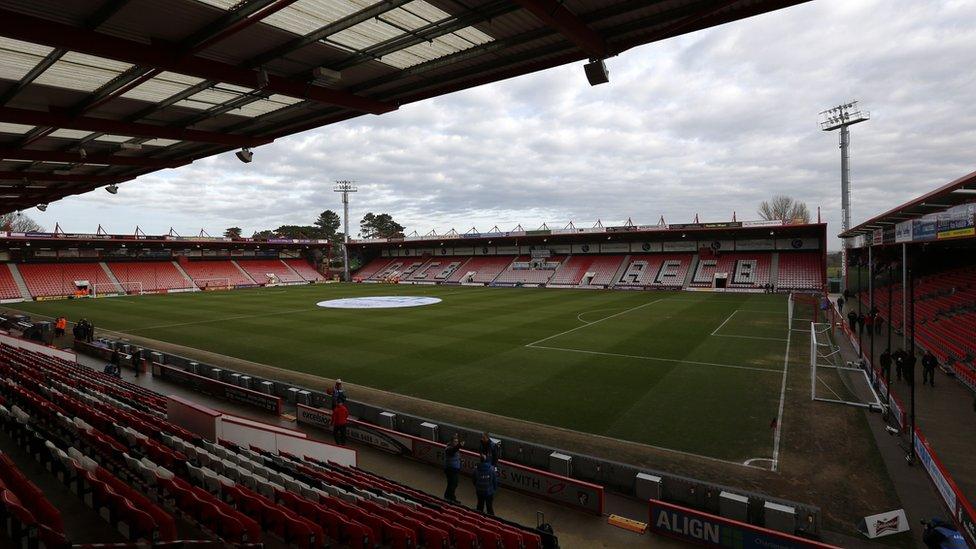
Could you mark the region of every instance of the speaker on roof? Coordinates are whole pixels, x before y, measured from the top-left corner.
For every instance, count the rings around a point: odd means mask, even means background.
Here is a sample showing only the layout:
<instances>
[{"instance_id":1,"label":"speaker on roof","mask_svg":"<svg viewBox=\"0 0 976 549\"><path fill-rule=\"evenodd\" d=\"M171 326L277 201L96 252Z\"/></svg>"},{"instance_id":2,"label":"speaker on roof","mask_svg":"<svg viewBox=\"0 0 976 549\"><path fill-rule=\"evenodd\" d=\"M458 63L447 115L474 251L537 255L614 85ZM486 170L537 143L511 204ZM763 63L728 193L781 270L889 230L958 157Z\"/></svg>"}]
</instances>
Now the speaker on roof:
<instances>
[{"instance_id":1,"label":"speaker on roof","mask_svg":"<svg viewBox=\"0 0 976 549\"><path fill-rule=\"evenodd\" d=\"M584 65L584 70L588 81L591 86L607 83L609 82L609 72L603 59L597 59L599 60L594 60Z\"/></svg>"}]
</instances>

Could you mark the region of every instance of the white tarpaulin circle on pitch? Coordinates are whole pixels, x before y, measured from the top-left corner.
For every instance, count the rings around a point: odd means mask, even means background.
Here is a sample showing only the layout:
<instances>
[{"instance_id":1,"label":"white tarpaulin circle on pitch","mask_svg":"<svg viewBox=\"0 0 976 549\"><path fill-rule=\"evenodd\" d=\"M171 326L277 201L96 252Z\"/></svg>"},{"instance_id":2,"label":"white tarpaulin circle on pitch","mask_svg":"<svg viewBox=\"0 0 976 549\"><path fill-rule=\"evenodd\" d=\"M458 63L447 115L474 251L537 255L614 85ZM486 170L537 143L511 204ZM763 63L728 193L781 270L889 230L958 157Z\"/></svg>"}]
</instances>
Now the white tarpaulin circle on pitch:
<instances>
[{"instance_id":1,"label":"white tarpaulin circle on pitch","mask_svg":"<svg viewBox=\"0 0 976 549\"><path fill-rule=\"evenodd\" d=\"M334 299L318 302L316 306L328 308L355 309L371 309L415 307L429 305L438 303L442 301L440 298L411 296L373 296L366 297Z\"/></svg>"}]
</instances>

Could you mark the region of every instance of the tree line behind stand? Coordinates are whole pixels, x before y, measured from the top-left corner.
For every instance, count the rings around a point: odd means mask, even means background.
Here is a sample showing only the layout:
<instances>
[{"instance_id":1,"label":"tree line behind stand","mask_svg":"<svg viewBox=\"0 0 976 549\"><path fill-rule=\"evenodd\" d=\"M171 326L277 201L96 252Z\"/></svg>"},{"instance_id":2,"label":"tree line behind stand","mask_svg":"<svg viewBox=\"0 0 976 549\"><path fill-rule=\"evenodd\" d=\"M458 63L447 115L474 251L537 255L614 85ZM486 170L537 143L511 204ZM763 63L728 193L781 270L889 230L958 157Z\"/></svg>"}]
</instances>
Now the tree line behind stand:
<instances>
[{"instance_id":1,"label":"tree line behind stand","mask_svg":"<svg viewBox=\"0 0 976 549\"><path fill-rule=\"evenodd\" d=\"M320 239L329 240L334 251L332 261L335 265L329 266L341 266L342 260L341 248L345 234L340 230L341 220L339 214L332 210L324 210L311 225L282 225L276 229L255 231L251 237L257 239L281 238L302 239ZM381 238L404 237L404 227L395 221L390 214L384 213L376 214L369 212L364 215L360 222L359 237L364 238ZM243 230L239 227L230 227L224 231L224 236L231 238L241 238ZM312 257L317 265L323 257ZM355 268L356 260L351 259L351 268Z\"/></svg>"}]
</instances>

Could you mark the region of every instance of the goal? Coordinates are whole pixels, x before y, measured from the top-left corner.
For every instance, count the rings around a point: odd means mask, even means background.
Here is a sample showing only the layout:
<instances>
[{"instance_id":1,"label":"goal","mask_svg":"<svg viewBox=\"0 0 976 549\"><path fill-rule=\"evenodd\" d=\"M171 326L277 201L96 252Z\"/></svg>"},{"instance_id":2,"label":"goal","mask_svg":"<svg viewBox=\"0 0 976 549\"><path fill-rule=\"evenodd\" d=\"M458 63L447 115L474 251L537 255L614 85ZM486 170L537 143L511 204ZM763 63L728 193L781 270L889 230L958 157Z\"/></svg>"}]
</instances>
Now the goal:
<instances>
[{"instance_id":1,"label":"goal","mask_svg":"<svg viewBox=\"0 0 976 549\"><path fill-rule=\"evenodd\" d=\"M811 399L816 401L834 403L866 408L876 411L883 411L883 405L867 372L867 366L860 362L845 362L834 337L835 326L831 323L810 322L810 347Z\"/></svg>"},{"instance_id":2,"label":"goal","mask_svg":"<svg viewBox=\"0 0 976 549\"><path fill-rule=\"evenodd\" d=\"M107 297L129 295L139 295L143 294L143 286L141 282L121 282L117 285L113 283L97 283L92 285L92 297ZM120 286L123 291L118 291Z\"/></svg>"},{"instance_id":3,"label":"goal","mask_svg":"<svg viewBox=\"0 0 976 549\"><path fill-rule=\"evenodd\" d=\"M199 290L226 290L233 289L228 278L203 278L201 279L193 279L194 286Z\"/></svg>"}]
</instances>

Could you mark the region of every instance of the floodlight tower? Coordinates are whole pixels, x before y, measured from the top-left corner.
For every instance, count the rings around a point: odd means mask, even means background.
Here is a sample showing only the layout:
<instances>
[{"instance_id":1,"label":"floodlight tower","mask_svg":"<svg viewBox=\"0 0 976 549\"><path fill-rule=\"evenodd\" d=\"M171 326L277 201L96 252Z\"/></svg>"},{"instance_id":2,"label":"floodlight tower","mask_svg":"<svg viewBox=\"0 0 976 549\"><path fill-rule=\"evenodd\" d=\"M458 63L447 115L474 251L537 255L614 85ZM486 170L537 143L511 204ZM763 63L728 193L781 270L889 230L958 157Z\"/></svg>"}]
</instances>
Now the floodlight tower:
<instances>
[{"instance_id":1,"label":"floodlight tower","mask_svg":"<svg viewBox=\"0 0 976 549\"><path fill-rule=\"evenodd\" d=\"M333 192L342 193L342 199L344 211L344 239L343 248L344 270L344 280L350 283L348 244L350 240L349 231L349 193L354 193L359 191L352 181L341 180L336 182Z\"/></svg>"},{"instance_id":2,"label":"floodlight tower","mask_svg":"<svg viewBox=\"0 0 976 549\"><path fill-rule=\"evenodd\" d=\"M870 113L860 111L857 99L819 113L819 123L822 131L832 131L840 129L841 170L842 213L842 233L850 230L850 220L851 216L850 205L851 200L850 179L849 150L850 141L849 126L866 121L870 119ZM842 244L841 279L841 293L847 288L847 240L845 239Z\"/></svg>"}]
</instances>

